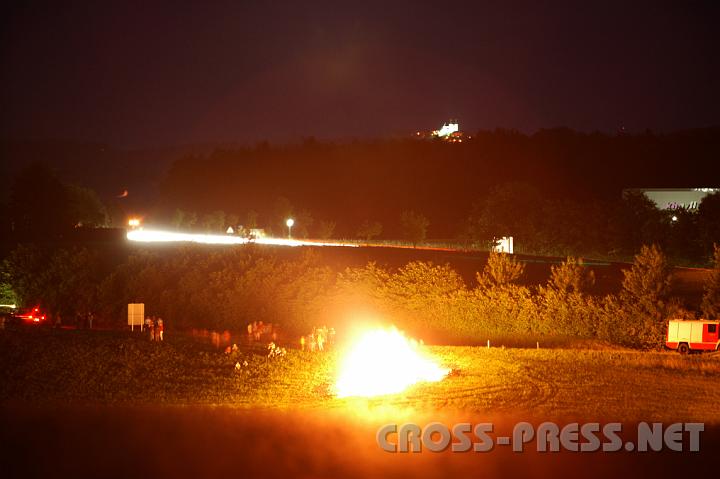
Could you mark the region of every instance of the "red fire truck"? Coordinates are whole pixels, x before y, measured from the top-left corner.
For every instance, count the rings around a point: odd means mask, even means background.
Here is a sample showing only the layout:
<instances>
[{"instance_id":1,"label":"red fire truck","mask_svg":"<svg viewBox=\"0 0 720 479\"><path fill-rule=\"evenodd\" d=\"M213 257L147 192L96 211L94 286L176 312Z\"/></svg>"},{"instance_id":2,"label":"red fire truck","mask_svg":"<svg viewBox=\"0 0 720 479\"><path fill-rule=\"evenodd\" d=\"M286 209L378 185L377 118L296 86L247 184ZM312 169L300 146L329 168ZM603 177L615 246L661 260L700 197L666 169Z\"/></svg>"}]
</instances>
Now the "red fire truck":
<instances>
[{"instance_id":1,"label":"red fire truck","mask_svg":"<svg viewBox=\"0 0 720 479\"><path fill-rule=\"evenodd\" d=\"M668 326L666 345L667 348L676 350L682 354L686 354L691 351L717 351L720 347L719 331L720 329L720 320L680 320L674 319L669 321Z\"/></svg>"}]
</instances>

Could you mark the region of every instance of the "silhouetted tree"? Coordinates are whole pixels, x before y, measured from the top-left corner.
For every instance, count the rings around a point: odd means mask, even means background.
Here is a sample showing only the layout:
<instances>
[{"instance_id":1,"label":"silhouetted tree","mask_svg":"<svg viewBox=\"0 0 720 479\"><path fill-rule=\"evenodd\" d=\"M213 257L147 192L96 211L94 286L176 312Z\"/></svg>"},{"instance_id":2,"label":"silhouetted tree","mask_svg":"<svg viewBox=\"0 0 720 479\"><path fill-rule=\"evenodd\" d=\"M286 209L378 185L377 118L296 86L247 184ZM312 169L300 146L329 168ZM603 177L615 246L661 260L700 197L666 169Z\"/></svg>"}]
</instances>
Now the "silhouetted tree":
<instances>
[{"instance_id":1,"label":"silhouetted tree","mask_svg":"<svg viewBox=\"0 0 720 479\"><path fill-rule=\"evenodd\" d=\"M239 225L239 215L235 214L228 214L225 219L226 226L233 227L231 228L236 229Z\"/></svg>"},{"instance_id":2,"label":"silhouetted tree","mask_svg":"<svg viewBox=\"0 0 720 479\"><path fill-rule=\"evenodd\" d=\"M198 218L197 213L193 212L189 212L185 214L184 223L184 227L190 230L191 229L197 224Z\"/></svg>"},{"instance_id":3,"label":"silhouetted tree","mask_svg":"<svg viewBox=\"0 0 720 479\"><path fill-rule=\"evenodd\" d=\"M715 319L720 318L720 244L714 244L713 269L710 274L705 283L701 307L704 317L708 319Z\"/></svg>"},{"instance_id":4,"label":"silhouetted tree","mask_svg":"<svg viewBox=\"0 0 720 479\"><path fill-rule=\"evenodd\" d=\"M608 215L607 208L603 202L580 202L569 199L561 200L547 200L542 202L542 212L538 230L532 240L535 246L534 251L539 254L546 254L556 256L566 256L607 254L608 248L605 234Z\"/></svg>"},{"instance_id":5,"label":"silhouetted tree","mask_svg":"<svg viewBox=\"0 0 720 479\"><path fill-rule=\"evenodd\" d=\"M698 212L686 209L678 209L666 211L670 224L665 242L668 255L674 258L682 260L688 260L700 264L707 258L707 253L700 228Z\"/></svg>"},{"instance_id":6,"label":"silhouetted tree","mask_svg":"<svg viewBox=\"0 0 720 479\"><path fill-rule=\"evenodd\" d=\"M513 236L516 242L520 241L527 246L534 246L538 241L537 233L540 227L542 206L542 197L537 189L526 183L513 182L497 186L491 189L484 200L475 204L468 221L469 233L473 239L486 241L505 236Z\"/></svg>"},{"instance_id":7,"label":"silhouetted tree","mask_svg":"<svg viewBox=\"0 0 720 479\"><path fill-rule=\"evenodd\" d=\"M177 230L181 229L185 224L186 212L178 208L174 212L171 221L172 226Z\"/></svg>"},{"instance_id":8,"label":"silhouetted tree","mask_svg":"<svg viewBox=\"0 0 720 479\"><path fill-rule=\"evenodd\" d=\"M18 300L17 296L15 292L12 287L10 275L7 269L7 264L3 262L0 269L0 304L6 305L10 305L17 304Z\"/></svg>"},{"instance_id":9,"label":"silhouetted tree","mask_svg":"<svg viewBox=\"0 0 720 479\"><path fill-rule=\"evenodd\" d=\"M365 240L369 242L372 239L379 236L382 232L382 224L376 221L372 222L365 220L358 229L357 234L358 237Z\"/></svg>"},{"instance_id":10,"label":"silhouetted tree","mask_svg":"<svg viewBox=\"0 0 720 479\"><path fill-rule=\"evenodd\" d=\"M632 254L638 251L643 244L661 244L665 239L668 233L669 219L666 214L660 211L655 204L642 192L629 190L624 192L622 199L616 206L612 214L609 233L611 244L616 251L625 254Z\"/></svg>"},{"instance_id":11,"label":"silhouetted tree","mask_svg":"<svg viewBox=\"0 0 720 479\"><path fill-rule=\"evenodd\" d=\"M304 209L297 212L294 217L295 223L292 229L294 237L304 238L308 238L310 235L310 231L314 223L314 219L310 211Z\"/></svg>"},{"instance_id":12,"label":"silhouetted tree","mask_svg":"<svg viewBox=\"0 0 720 479\"><path fill-rule=\"evenodd\" d=\"M102 203L94 190L76 185L66 185L66 189L69 203L69 214L77 226L96 227L104 227L108 226L109 219L106 208Z\"/></svg>"},{"instance_id":13,"label":"silhouetted tree","mask_svg":"<svg viewBox=\"0 0 720 479\"><path fill-rule=\"evenodd\" d=\"M623 271L624 277L622 285L626 298L650 311L657 311L667 297L671 282L671 271L666 257L657 245L643 246L637 255L631 268Z\"/></svg>"},{"instance_id":14,"label":"silhouetted tree","mask_svg":"<svg viewBox=\"0 0 720 479\"><path fill-rule=\"evenodd\" d=\"M66 323L76 314L83 314L97 310L98 287L108 273L103 266L102 258L98 252L83 248L77 249L62 249L55 251L43 274L46 283L53 286L46 288L43 297L43 301L54 314L61 313Z\"/></svg>"},{"instance_id":15,"label":"silhouetted tree","mask_svg":"<svg viewBox=\"0 0 720 479\"><path fill-rule=\"evenodd\" d=\"M67 185L60 181L51 169L40 163L34 163L22 170L15 179L11 187L9 211L13 231L21 237L30 238L42 234L43 237L51 237L77 226L106 226L108 222L107 211L93 190L75 185Z\"/></svg>"},{"instance_id":16,"label":"silhouetted tree","mask_svg":"<svg viewBox=\"0 0 720 479\"><path fill-rule=\"evenodd\" d=\"M287 219L292 218L296 220L294 207L290 201L285 197L281 196L275 200L273 215L273 221L270 226L273 233L277 231L283 232L287 230L286 223Z\"/></svg>"},{"instance_id":17,"label":"silhouetted tree","mask_svg":"<svg viewBox=\"0 0 720 479\"><path fill-rule=\"evenodd\" d=\"M29 244L21 244L13 250L4 263L5 276L10 284L17 297L19 304L23 306L28 306L36 304L44 304L46 288L53 286L46 283L44 274L51 259L53 253L48 249Z\"/></svg>"},{"instance_id":18,"label":"silhouetted tree","mask_svg":"<svg viewBox=\"0 0 720 479\"><path fill-rule=\"evenodd\" d=\"M225 213L221 210L216 210L212 212L203 216L202 227L208 232L217 232L224 231L226 222L225 217Z\"/></svg>"},{"instance_id":19,"label":"silhouetted tree","mask_svg":"<svg viewBox=\"0 0 720 479\"><path fill-rule=\"evenodd\" d=\"M714 243L720 243L720 191L715 193L705 196L699 206L698 211L698 226L700 230L700 235L703 245L704 252L712 251Z\"/></svg>"},{"instance_id":20,"label":"silhouetted tree","mask_svg":"<svg viewBox=\"0 0 720 479\"><path fill-rule=\"evenodd\" d=\"M429 226L429 220L422 214L411 211L406 211L402 213L400 221L404 238L412 242L413 246L417 246L418 243L425 240L427 233L427 229Z\"/></svg>"},{"instance_id":21,"label":"silhouetted tree","mask_svg":"<svg viewBox=\"0 0 720 479\"><path fill-rule=\"evenodd\" d=\"M332 238L335 230L336 224L335 222L331 221L322 220L318 225L316 235L318 239L327 239Z\"/></svg>"},{"instance_id":22,"label":"silhouetted tree","mask_svg":"<svg viewBox=\"0 0 720 479\"><path fill-rule=\"evenodd\" d=\"M245 222L243 226L248 229L251 229L258 228L258 214L257 212L253 210L249 210L246 215Z\"/></svg>"},{"instance_id":23,"label":"silhouetted tree","mask_svg":"<svg viewBox=\"0 0 720 479\"><path fill-rule=\"evenodd\" d=\"M31 236L42 232L43 236L52 235L73 227L75 223L70 206L70 196L68 190L49 168L43 164L35 163L20 171L11 186L10 207L10 217L14 232L22 236Z\"/></svg>"}]
</instances>

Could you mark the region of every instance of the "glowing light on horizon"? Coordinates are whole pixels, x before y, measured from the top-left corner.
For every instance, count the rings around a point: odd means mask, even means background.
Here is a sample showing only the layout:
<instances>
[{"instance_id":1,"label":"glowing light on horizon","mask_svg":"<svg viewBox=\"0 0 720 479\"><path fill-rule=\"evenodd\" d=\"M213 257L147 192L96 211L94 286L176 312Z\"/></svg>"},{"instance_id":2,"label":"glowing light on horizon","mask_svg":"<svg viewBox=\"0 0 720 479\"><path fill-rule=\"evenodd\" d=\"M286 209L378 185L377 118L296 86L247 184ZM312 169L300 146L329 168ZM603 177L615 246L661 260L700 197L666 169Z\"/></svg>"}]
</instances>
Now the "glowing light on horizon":
<instances>
[{"instance_id":1,"label":"glowing light on horizon","mask_svg":"<svg viewBox=\"0 0 720 479\"><path fill-rule=\"evenodd\" d=\"M433 132L435 136L442 137L447 137L459 131L459 124L456 120L454 121L451 120L450 122L444 123L440 130L436 130Z\"/></svg>"},{"instance_id":2,"label":"glowing light on horizon","mask_svg":"<svg viewBox=\"0 0 720 479\"><path fill-rule=\"evenodd\" d=\"M188 242L206 244L244 244L248 242L247 238L237 236L223 235L199 234L174 232L158 230L149 230L139 229L127 232L127 239L132 241L141 242Z\"/></svg>"},{"instance_id":3,"label":"glowing light on horizon","mask_svg":"<svg viewBox=\"0 0 720 479\"><path fill-rule=\"evenodd\" d=\"M136 242L157 243L172 243L185 242L203 244L228 245L241 245L251 243L280 246L288 246L292 247L301 246L326 246L349 247L358 247L358 245L349 243L320 241L280 238L262 237L251 240L242 236L186 233L158 230L135 229L127 232L126 236L128 240Z\"/></svg>"},{"instance_id":4,"label":"glowing light on horizon","mask_svg":"<svg viewBox=\"0 0 720 479\"><path fill-rule=\"evenodd\" d=\"M389 329L375 329L363 333L344 358L335 388L337 397L349 397L354 396L367 397L399 393L414 384L422 381L435 382L442 380L451 370L441 367L431 359L423 355L417 343L407 338L395 328Z\"/></svg>"}]
</instances>

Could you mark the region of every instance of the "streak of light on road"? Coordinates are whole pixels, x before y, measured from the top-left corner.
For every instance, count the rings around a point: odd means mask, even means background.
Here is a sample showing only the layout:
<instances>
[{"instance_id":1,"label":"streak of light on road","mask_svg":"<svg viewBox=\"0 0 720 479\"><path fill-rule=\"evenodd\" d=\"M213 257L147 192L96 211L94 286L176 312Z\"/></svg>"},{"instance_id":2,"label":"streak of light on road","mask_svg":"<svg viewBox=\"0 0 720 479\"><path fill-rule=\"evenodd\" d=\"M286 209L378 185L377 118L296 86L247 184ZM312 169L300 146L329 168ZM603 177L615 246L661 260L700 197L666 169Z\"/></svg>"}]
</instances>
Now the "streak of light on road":
<instances>
[{"instance_id":1,"label":"streak of light on road","mask_svg":"<svg viewBox=\"0 0 720 479\"><path fill-rule=\"evenodd\" d=\"M230 245L239 245L251 243L282 246L326 246L349 247L358 247L359 245L351 243L319 241L264 237L251 240L242 236L185 233L157 230L136 229L127 232L127 239L136 242L160 243L187 242L205 244Z\"/></svg>"},{"instance_id":2,"label":"streak of light on road","mask_svg":"<svg viewBox=\"0 0 720 479\"><path fill-rule=\"evenodd\" d=\"M297 239L265 237L257 238L251 240L246 237L228 234L200 234L171 231L138 228L129 230L126 235L128 240L135 242L148 243L191 243L221 245L240 245L252 243L266 245L297 247L302 246L334 247L408 249L408 250L467 253L473 254L473 252L458 248L441 247L428 245L413 245L323 240ZM540 263L559 264L564 260L560 258L553 258L526 256L520 256L518 260L527 263ZM584 264L588 266L611 266L610 262L594 261L585 260Z\"/></svg>"}]
</instances>

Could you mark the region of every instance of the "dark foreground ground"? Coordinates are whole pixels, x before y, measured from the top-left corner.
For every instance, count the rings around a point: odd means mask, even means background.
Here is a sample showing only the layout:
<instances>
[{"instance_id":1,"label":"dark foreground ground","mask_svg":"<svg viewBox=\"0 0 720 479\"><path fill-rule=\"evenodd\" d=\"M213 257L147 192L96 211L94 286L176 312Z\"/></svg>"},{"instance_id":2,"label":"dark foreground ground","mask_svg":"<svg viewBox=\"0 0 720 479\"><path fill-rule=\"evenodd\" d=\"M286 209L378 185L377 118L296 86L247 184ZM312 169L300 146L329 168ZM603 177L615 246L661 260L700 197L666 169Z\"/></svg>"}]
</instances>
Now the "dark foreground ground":
<instances>
[{"instance_id":1,"label":"dark foreground ground","mask_svg":"<svg viewBox=\"0 0 720 479\"><path fill-rule=\"evenodd\" d=\"M376 445L375 436L378 427L389 422L417 422L423 425L430 420L439 420L447 424L459 421L490 421L489 417L473 417L436 414L429 416L412 413L365 415L352 411L329 413L318 411L287 412L194 407L182 408L62 408L3 409L1 415L2 477L126 477L130 478L193 477L404 477L650 477L695 476L716 473L720 448L720 428L707 425L701 440L701 451L697 453L656 452L570 453L512 452L508 446L500 446L488 453L437 453L401 454L384 452ZM510 431L515 422L526 418L506 418L493 420L498 431ZM623 426L630 430L633 424L627 423Z\"/></svg>"}]
</instances>

